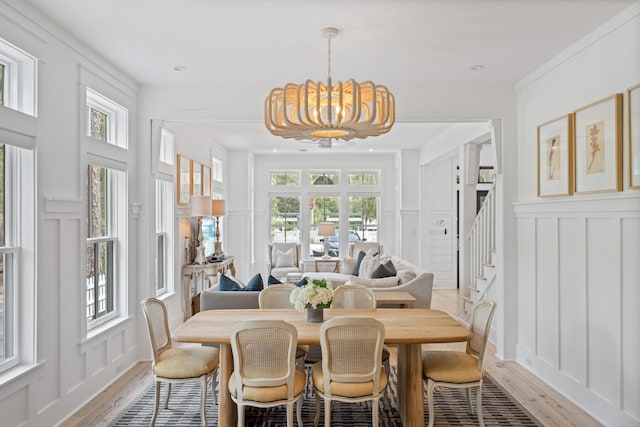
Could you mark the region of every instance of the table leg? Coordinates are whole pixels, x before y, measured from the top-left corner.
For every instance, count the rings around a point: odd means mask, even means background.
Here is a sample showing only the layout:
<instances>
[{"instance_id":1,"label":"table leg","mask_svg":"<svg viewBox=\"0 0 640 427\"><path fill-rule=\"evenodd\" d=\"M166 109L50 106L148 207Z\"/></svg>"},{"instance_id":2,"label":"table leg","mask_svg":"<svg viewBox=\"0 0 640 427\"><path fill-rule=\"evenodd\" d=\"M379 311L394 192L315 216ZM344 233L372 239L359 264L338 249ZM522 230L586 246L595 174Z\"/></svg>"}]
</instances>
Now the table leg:
<instances>
[{"instance_id":1,"label":"table leg","mask_svg":"<svg viewBox=\"0 0 640 427\"><path fill-rule=\"evenodd\" d=\"M228 386L229 380L234 368L233 363L231 344L220 344L220 352L219 393L219 412L218 427L229 427L236 426L237 422L237 411L236 406L231 397Z\"/></svg>"},{"instance_id":2,"label":"table leg","mask_svg":"<svg viewBox=\"0 0 640 427\"><path fill-rule=\"evenodd\" d=\"M184 319L185 321L192 316L191 305L190 291L191 279L191 275L183 275L183 299Z\"/></svg>"},{"instance_id":3,"label":"table leg","mask_svg":"<svg viewBox=\"0 0 640 427\"><path fill-rule=\"evenodd\" d=\"M421 344L403 344L398 346L398 401L400 414L403 426L407 427L424 425L424 401L423 392L422 369Z\"/></svg>"}]
</instances>

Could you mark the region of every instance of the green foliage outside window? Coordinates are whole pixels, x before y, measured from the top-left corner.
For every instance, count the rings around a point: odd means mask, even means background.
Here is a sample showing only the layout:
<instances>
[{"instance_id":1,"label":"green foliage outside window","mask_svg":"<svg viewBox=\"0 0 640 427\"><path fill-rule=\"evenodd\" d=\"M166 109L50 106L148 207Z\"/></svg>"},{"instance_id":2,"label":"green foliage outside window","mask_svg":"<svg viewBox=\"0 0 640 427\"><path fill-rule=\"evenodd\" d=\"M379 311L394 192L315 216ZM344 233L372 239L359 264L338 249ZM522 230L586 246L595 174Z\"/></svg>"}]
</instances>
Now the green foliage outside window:
<instances>
[{"instance_id":1,"label":"green foliage outside window","mask_svg":"<svg viewBox=\"0 0 640 427\"><path fill-rule=\"evenodd\" d=\"M349 184L354 185L378 185L378 173L374 172L359 172L357 173L349 173L348 177L349 181Z\"/></svg>"},{"instance_id":2,"label":"green foliage outside window","mask_svg":"<svg viewBox=\"0 0 640 427\"><path fill-rule=\"evenodd\" d=\"M271 186L300 186L300 173L296 172L277 172L271 174Z\"/></svg>"}]
</instances>

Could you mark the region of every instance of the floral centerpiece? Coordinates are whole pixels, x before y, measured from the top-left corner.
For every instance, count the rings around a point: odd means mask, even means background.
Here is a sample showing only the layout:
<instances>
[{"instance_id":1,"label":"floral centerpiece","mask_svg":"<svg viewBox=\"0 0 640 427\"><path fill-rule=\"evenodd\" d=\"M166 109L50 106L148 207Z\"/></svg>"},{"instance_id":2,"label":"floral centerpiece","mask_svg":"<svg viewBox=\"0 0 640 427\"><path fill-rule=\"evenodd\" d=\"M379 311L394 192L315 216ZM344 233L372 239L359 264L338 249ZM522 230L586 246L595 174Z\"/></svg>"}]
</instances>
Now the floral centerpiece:
<instances>
[{"instance_id":1,"label":"floral centerpiece","mask_svg":"<svg viewBox=\"0 0 640 427\"><path fill-rule=\"evenodd\" d=\"M326 279L318 280L307 277L307 284L302 286L297 287L290 293L290 301L298 311L303 311L308 308L308 321L313 322L318 322L323 320L322 309L330 307L333 299L333 290L327 287Z\"/></svg>"}]
</instances>

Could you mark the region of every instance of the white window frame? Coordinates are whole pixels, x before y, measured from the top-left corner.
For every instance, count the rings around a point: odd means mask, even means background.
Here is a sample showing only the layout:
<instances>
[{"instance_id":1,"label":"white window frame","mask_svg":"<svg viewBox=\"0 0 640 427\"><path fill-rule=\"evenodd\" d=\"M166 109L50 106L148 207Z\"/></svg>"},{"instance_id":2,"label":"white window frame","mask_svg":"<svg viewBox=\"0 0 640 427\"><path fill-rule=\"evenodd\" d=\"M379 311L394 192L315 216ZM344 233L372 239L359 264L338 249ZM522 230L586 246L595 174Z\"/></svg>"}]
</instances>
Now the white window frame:
<instances>
[{"instance_id":1,"label":"white window frame","mask_svg":"<svg viewBox=\"0 0 640 427\"><path fill-rule=\"evenodd\" d=\"M302 170L271 170L269 174L269 180L270 186L275 187L298 188L302 186L303 182ZM297 175L299 184L285 184L283 185L273 184L273 175Z\"/></svg>"},{"instance_id":2,"label":"white window frame","mask_svg":"<svg viewBox=\"0 0 640 427\"><path fill-rule=\"evenodd\" d=\"M5 40L0 37L0 63L5 64L4 77L4 94L5 96L4 107L10 108L35 117L37 114L37 66L38 62L36 58Z\"/></svg>"},{"instance_id":3,"label":"white window frame","mask_svg":"<svg viewBox=\"0 0 640 427\"><path fill-rule=\"evenodd\" d=\"M160 177L156 179L156 218L155 237L156 247L155 258L154 279L156 295L161 295L173 291L174 287L173 285L174 259L174 234L173 219L175 215L174 208L175 192L173 183L170 177ZM160 261L158 251L158 242L162 237L163 251L164 258ZM158 287L158 279L161 274L163 286ZM158 268L162 265L162 269Z\"/></svg>"},{"instance_id":4,"label":"white window frame","mask_svg":"<svg viewBox=\"0 0 640 427\"><path fill-rule=\"evenodd\" d=\"M94 108L106 114L107 116L106 141L97 140L117 146L123 149L128 149L128 110L122 106L111 100L87 86L86 91L86 124L85 135L93 139L91 135L91 108Z\"/></svg>"},{"instance_id":5,"label":"white window frame","mask_svg":"<svg viewBox=\"0 0 640 427\"><path fill-rule=\"evenodd\" d=\"M92 320L85 318L87 322L87 331L91 331L112 320L126 315L126 298L127 280L126 275L127 267L127 208L127 174L125 170L114 166L114 162L105 162L97 158L90 158L84 173L88 173L88 165L107 168L107 178L110 184L107 188L107 236L87 237L84 255L86 272L86 261L89 245L99 242L113 242L113 263L111 267L113 274L113 310L107 314ZM86 184L87 203L88 204L89 178L87 175Z\"/></svg>"},{"instance_id":6,"label":"white window frame","mask_svg":"<svg viewBox=\"0 0 640 427\"><path fill-rule=\"evenodd\" d=\"M211 176L212 180L221 185L224 181L223 164L222 160L212 156L211 165Z\"/></svg>"},{"instance_id":7,"label":"white window frame","mask_svg":"<svg viewBox=\"0 0 640 427\"><path fill-rule=\"evenodd\" d=\"M34 154L32 150L19 148L5 143L5 246L0 247L0 256L11 258L10 267L4 266L5 296L3 314L8 314L5 326L9 326L2 339L11 341L12 355L0 361L0 375L20 365L31 364L35 362L35 328L34 315L37 309L35 305L35 263L34 259L35 235L35 206L33 197L35 189Z\"/></svg>"},{"instance_id":8,"label":"white window frame","mask_svg":"<svg viewBox=\"0 0 640 427\"><path fill-rule=\"evenodd\" d=\"M286 193L284 194L280 193L268 194L269 223L269 229L268 233L270 242L278 242L278 240L272 240L271 235L273 227L273 217L271 211L271 202L273 198L298 198L300 206L299 219L297 223L297 239L294 241L286 240L286 231L285 234L285 242L290 243L302 243L302 237L303 229L302 225L303 219L302 217L303 213L303 201L301 193Z\"/></svg>"},{"instance_id":9,"label":"white window frame","mask_svg":"<svg viewBox=\"0 0 640 427\"><path fill-rule=\"evenodd\" d=\"M175 142L175 138L174 134L170 132L165 129L161 129L161 133L160 146L159 161L165 163L169 165L174 165L175 161Z\"/></svg>"},{"instance_id":10,"label":"white window frame","mask_svg":"<svg viewBox=\"0 0 640 427\"><path fill-rule=\"evenodd\" d=\"M347 179L346 184L350 186L359 187L379 187L381 184L381 172L378 170L365 169L361 170L347 170ZM375 174L377 178L377 184L354 184L350 183L350 179L351 175L361 175L364 174Z\"/></svg>"}]
</instances>

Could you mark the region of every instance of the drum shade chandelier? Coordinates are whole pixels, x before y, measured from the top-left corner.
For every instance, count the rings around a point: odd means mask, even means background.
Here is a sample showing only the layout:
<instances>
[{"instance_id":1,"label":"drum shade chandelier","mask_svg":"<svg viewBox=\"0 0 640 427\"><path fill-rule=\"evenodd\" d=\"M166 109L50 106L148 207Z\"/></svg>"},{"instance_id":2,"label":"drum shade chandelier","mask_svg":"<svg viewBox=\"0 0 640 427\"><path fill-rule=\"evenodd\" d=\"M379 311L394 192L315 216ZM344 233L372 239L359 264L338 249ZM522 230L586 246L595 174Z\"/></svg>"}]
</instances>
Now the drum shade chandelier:
<instances>
[{"instance_id":1,"label":"drum shade chandelier","mask_svg":"<svg viewBox=\"0 0 640 427\"><path fill-rule=\"evenodd\" d=\"M326 83L308 80L303 84L288 83L282 88L274 88L265 100L265 125L273 135L299 140L324 141L333 139L346 141L356 138L362 139L387 133L395 122L395 100L393 95L385 86L377 85L370 81L359 83L352 79L342 82L333 83L331 77L331 41L338 33L337 28L324 28L321 33L328 38L328 77Z\"/></svg>"}]
</instances>

